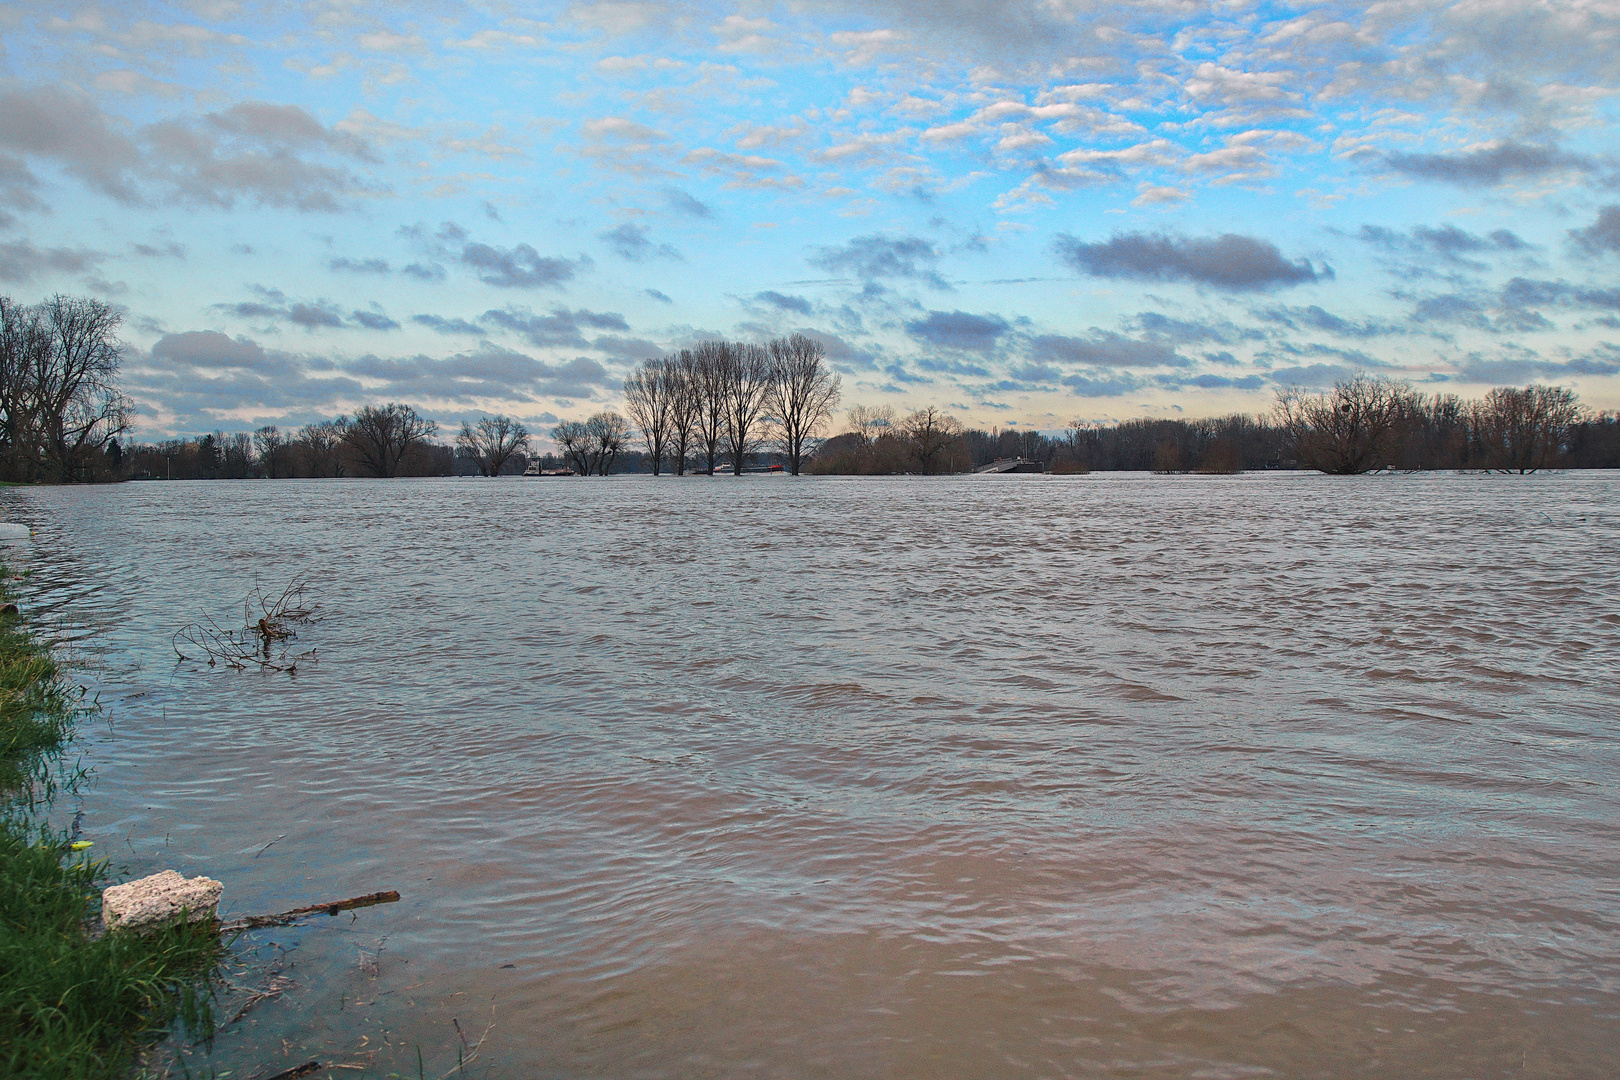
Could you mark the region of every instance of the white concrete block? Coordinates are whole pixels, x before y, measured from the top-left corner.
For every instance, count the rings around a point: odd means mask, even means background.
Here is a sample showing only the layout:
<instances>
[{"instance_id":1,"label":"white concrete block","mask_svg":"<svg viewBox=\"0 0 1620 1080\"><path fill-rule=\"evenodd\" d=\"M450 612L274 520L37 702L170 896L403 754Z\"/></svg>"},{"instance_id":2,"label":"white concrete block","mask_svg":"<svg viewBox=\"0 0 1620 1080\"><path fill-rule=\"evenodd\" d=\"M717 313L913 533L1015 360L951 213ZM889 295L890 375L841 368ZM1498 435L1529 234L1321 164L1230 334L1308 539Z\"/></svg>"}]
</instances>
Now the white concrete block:
<instances>
[{"instance_id":1,"label":"white concrete block","mask_svg":"<svg viewBox=\"0 0 1620 1080\"><path fill-rule=\"evenodd\" d=\"M223 888L222 883L204 876L188 879L173 870L166 870L154 875L103 890L103 919L109 930L120 928L140 929L175 922L185 912L189 921L201 921L215 916Z\"/></svg>"}]
</instances>

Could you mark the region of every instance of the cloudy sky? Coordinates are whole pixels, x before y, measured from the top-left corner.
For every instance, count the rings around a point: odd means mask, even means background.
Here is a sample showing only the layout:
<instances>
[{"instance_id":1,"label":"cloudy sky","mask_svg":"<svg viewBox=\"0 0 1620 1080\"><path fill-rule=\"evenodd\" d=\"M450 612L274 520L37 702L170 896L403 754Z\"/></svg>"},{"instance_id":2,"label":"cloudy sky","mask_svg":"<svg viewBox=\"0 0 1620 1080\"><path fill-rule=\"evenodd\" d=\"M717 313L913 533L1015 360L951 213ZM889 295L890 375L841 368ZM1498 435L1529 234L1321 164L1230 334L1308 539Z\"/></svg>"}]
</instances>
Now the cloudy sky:
<instances>
[{"instance_id":1,"label":"cloudy sky","mask_svg":"<svg viewBox=\"0 0 1620 1080\"><path fill-rule=\"evenodd\" d=\"M404 400L445 423L501 410L543 427L614 404L629 366L705 337L817 336L844 378L846 404L941 405L972 424L1060 429L1070 422L1266 410L1278 385L1322 386L1361 369L1468 396L1495 384L1563 383L1596 408L1620 406L1620 176L1615 119L1620 73L1620 5L1613 0L1326 3L1026 0L826 0L730 5L648 0L531 4L483 0L53 4L22 1L0 6L0 292L29 303L55 291L99 295L125 309L126 385L140 405L138 437L323 419L368 401Z\"/></svg>"}]
</instances>

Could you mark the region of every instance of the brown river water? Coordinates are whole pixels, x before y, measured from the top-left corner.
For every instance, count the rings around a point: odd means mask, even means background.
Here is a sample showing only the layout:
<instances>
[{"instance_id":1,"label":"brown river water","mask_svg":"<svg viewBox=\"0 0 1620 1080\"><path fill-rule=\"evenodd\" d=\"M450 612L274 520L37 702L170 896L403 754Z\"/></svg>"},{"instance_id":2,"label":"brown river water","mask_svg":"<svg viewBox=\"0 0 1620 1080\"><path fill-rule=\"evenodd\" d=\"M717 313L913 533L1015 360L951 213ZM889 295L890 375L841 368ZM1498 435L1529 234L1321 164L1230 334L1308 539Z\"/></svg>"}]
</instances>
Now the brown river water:
<instances>
[{"instance_id":1,"label":"brown river water","mask_svg":"<svg viewBox=\"0 0 1620 1080\"><path fill-rule=\"evenodd\" d=\"M1620 474L1530 476L999 477L209 482L0 491L0 518L31 524L35 539L5 556L31 570L23 604L62 642L107 713L78 744L95 781L56 810L131 874L168 867L225 881L225 911L255 914L395 887L402 902L240 940L221 1007L229 1018L254 990L279 990L186 1059L193 1074L252 1079L311 1059L352 1066L331 1076L444 1076L477 1047L467 1075L516 1078L1601 1077L1620 1075ZM303 574L322 617L299 636L320 662L270 676L174 662L171 634L204 614L230 622L255 578L276 586Z\"/></svg>"}]
</instances>

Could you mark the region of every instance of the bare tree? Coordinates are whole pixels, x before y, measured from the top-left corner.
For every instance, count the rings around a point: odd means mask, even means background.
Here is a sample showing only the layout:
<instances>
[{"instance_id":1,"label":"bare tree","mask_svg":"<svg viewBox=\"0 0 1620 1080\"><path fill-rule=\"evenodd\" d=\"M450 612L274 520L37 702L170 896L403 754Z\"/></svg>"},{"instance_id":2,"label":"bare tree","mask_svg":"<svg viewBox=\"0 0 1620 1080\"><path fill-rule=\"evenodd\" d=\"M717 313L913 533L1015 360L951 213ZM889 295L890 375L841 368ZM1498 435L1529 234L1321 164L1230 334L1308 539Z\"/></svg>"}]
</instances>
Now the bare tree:
<instances>
[{"instance_id":1,"label":"bare tree","mask_svg":"<svg viewBox=\"0 0 1620 1080\"><path fill-rule=\"evenodd\" d=\"M14 479L64 482L88 478L105 467L107 447L129 429L132 404L114 385L123 352L115 336L122 317L102 300L57 295L30 309L0 296L0 435L6 466Z\"/></svg>"},{"instance_id":2,"label":"bare tree","mask_svg":"<svg viewBox=\"0 0 1620 1080\"><path fill-rule=\"evenodd\" d=\"M848 412L846 420L850 433L857 435L864 446L869 447L882 435L892 433L897 430L898 424L893 407L888 405L878 407L859 405L851 408Z\"/></svg>"},{"instance_id":3,"label":"bare tree","mask_svg":"<svg viewBox=\"0 0 1620 1080\"><path fill-rule=\"evenodd\" d=\"M342 477L346 472L346 462L343 454L344 436L348 426L348 417L340 416L332 420L306 425L301 429L297 441L301 449L307 475L319 477L329 476Z\"/></svg>"},{"instance_id":4,"label":"bare tree","mask_svg":"<svg viewBox=\"0 0 1620 1080\"><path fill-rule=\"evenodd\" d=\"M1286 444L1299 461L1323 473L1347 476L1383 468L1395 454L1404 419L1413 409L1413 391L1406 383L1361 375L1337 384L1331 393L1309 394L1297 388L1280 391L1272 414Z\"/></svg>"},{"instance_id":5,"label":"bare tree","mask_svg":"<svg viewBox=\"0 0 1620 1080\"><path fill-rule=\"evenodd\" d=\"M731 345L722 341L708 341L700 343L691 350L692 389L696 397L694 430L698 446L705 454L705 472L713 476L719 457L721 444L726 428L727 411L726 398L727 370L731 364Z\"/></svg>"},{"instance_id":6,"label":"bare tree","mask_svg":"<svg viewBox=\"0 0 1620 1080\"><path fill-rule=\"evenodd\" d=\"M592 463L598 474L604 476L608 475L618 455L623 452L631 434L631 427L628 421L616 412L608 410L593 415L584 423L593 457Z\"/></svg>"},{"instance_id":7,"label":"bare tree","mask_svg":"<svg viewBox=\"0 0 1620 1080\"><path fill-rule=\"evenodd\" d=\"M481 474L487 477L499 476L504 466L513 459L522 456L530 446L530 436L524 425L514 419L501 415L481 418L476 427L464 422L456 440L457 449L465 456L475 461Z\"/></svg>"},{"instance_id":8,"label":"bare tree","mask_svg":"<svg viewBox=\"0 0 1620 1080\"><path fill-rule=\"evenodd\" d=\"M930 474L941 471L941 466L947 464L949 451L960 437L963 429L961 423L954 417L931 405L912 414L904 420L903 428L912 443L912 451L917 460L921 473Z\"/></svg>"},{"instance_id":9,"label":"bare tree","mask_svg":"<svg viewBox=\"0 0 1620 1080\"><path fill-rule=\"evenodd\" d=\"M831 417L841 396L841 379L824 363L825 349L820 343L800 333L774 340L768 345L772 370L767 393L767 409L773 414L791 475L799 475L806 444Z\"/></svg>"},{"instance_id":10,"label":"bare tree","mask_svg":"<svg viewBox=\"0 0 1620 1080\"><path fill-rule=\"evenodd\" d=\"M671 365L667 359L647 359L625 380L624 389L626 408L635 424L641 431L651 459L653 475L660 474L671 432L671 417L675 387L668 374Z\"/></svg>"},{"instance_id":11,"label":"bare tree","mask_svg":"<svg viewBox=\"0 0 1620 1080\"><path fill-rule=\"evenodd\" d=\"M288 438L273 424L256 430L252 436L254 447L261 465L265 471L267 478L274 479L291 473L288 463L290 448Z\"/></svg>"},{"instance_id":12,"label":"bare tree","mask_svg":"<svg viewBox=\"0 0 1620 1080\"><path fill-rule=\"evenodd\" d=\"M227 434L216 432L215 439L220 451L220 456L218 473L221 478L234 479L245 479L256 475L253 460L253 439L247 432L238 432Z\"/></svg>"},{"instance_id":13,"label":"bare tree","mask_svg":"<svg viewBox=\"0 0 1620 1080\"><path fill-rule=\"evenodd\" d=\"M761 419L772 384L773 370L769 351L764 346L738 343L730 345L728 351L729 361L724 368L723 399L725 407L725 449L731 460L733 475L742 475L746 457L756 449L761 440Z\"/></svg>"},{"instance_id":14,"label":"bare tree","mask_svg":"<svg viewBox=\"0 0 1620 1080\"><path fill-rule=\"evenodd\" d=\"M1481 401L1473 403L1469 411L1469 426L1476 445L1488 466L1502 472L1531 473L1553 464L1569 443L1572 427L1582 419L1583 411L1574 393L1566 388L1532 385L1524 388L1495 388Z\"/></svg>"},{"instance_id":15,"label":"bare tree","mask_svg":"<svg viewBox=\"0 0 1620 1080\"><path fill-rule=\"evenodd\" d=\"M574 472L582 476L591 475L593 462L593 438L585 422L578 421L564 421L554 427L551 434L560 452Z\"/></svg>"},{"instance_id":16,"label":"bare tree","mask_svg":"<svg viewBox=\"0 0 1620 1080\"><path fill-rule=\"evenodd\" d=\"M344 433L345 444L352 450L359 465L372 475L378 477L392 477L397 475L401 460L414 447L424 443L437 431L436 423L419 415L411 406L395 403L382 406L364 406L358 409Z\"/></svg>"},{"instance_id":17,"label":"bare tree","mask_svg":"<svg viewBox=\"0 0 1620 1080\"><path fill-rule=\"evenodd\" d=\"M679 354L666 360L663 374L670 399L670 453L677 476L684 475L691 450L695 443L702 398L699 392L695 358L690 350L682 350Z\"/></svg>"}]
</instances>

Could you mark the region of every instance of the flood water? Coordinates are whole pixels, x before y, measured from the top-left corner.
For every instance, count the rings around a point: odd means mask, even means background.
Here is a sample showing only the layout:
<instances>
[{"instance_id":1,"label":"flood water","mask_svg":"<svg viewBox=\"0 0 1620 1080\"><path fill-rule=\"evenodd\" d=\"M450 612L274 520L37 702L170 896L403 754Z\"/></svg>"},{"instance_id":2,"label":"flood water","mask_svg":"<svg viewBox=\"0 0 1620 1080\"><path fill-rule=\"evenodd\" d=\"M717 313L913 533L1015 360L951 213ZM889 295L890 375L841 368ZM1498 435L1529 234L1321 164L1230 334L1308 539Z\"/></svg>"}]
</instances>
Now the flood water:
<instances>
[{"instance_id":1,"label":"flood water","mask_svg":"<svg viewBox=\"0 0 1620 1080\"><path fill-rule=\"evenodd\" d=\"M309 1060L361 1066L331 1076L442 1076L483 1039L468 1074L518 1078L1597 1077L1620 1074L1620 572L1620 475L997 478L208 482L0 491L0 517L33 526L23 604L68 647L108 714L79 743L96 781L71 804L97 851L139 875L168 867L225 881L225 910L257 914L394 887L402 902L243 939L223 1003L232 1014L254 989L274 989L189 1062L245 1079ZM304 575L321 618L299 635L319 661L270 676L174 662L172 633L203 615L238 624L244 593Z\"/></svg>"}]
</instances>

